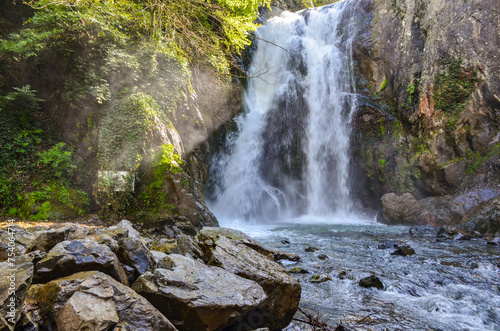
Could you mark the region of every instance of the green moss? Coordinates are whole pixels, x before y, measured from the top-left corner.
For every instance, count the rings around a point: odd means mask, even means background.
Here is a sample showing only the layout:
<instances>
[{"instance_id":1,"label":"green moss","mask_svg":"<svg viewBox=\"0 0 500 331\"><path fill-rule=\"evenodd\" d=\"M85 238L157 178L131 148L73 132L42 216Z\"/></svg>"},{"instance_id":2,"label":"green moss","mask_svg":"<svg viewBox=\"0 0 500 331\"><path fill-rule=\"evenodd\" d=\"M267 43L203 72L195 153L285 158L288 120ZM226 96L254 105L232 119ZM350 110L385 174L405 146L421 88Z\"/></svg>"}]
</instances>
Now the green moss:
<instances>
[{"instance_id":1,"label":"green moss","mask_svg":"<svg viewBox=\"0 0 500 331\"><path fill-rule=\"evenodd\" d=\"M446 127L451 131L455 130L461 114L475 87L477 80L477 74L475 70L468 70L462 67L463 60L460 58L457 59L447 58L440 62L444 69L440 73L435 76L434 83L434 96L435 108L442 111L445 115L446 121Z\"/></svg>"},{"instance_id":2,"label":"green moss","mask_svg":"<svg viewBox=\"0 0 500 331\"><path fill-rule=\"evenodd\" d=\"M40 314L43 319L49 319L49 320L53 318L54 310L54 304L61 290L60 286L54 282L50 282L37 289L33 295L33 299L37 302L40 308Z\"/></svg>"}]
</instances>

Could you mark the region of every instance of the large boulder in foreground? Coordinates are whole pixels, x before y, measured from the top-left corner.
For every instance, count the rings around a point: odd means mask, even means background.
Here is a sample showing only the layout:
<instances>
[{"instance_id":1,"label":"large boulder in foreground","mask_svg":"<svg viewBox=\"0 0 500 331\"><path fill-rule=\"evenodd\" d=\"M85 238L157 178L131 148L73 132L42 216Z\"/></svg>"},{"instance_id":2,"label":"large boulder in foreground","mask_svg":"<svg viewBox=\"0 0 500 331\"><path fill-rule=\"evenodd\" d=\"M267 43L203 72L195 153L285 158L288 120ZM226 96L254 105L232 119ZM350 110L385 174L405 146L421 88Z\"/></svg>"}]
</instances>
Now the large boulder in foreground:
<instances>
[{"instance_id":1,"label":"large boulder in foreground","mask_svg":"<svg viewBox=\"0 0 500 331\"><path fill-rule=\"evenodd\" d=\"M391 224L400 223L415 223L420 215L422 210L420 203L409 193L406 193L398 197L395 193L389 193L382 196L381 201L383 212L383 216L386 221Z\"/></svg>"},{"instance_id":2,"label":"large boulder in foreground","mask_svg":"<svg viewBox=\"0 0 500 331\"><path fill-rule=\"evenodd\" d=\"M272 256L264 255L254 249L249 247L248 242L252 238L239 238L235 241L225 236L227 229L220 229L220 235L214 234L214 229L210 229L210 235L208 235L203 228L198 235L200 245L204 251L207 264L220 267L234 274L257 282L266 292L267 298L259 308L259 318L262 323L257 327L268 327L273 330L279 330L286 327L291 321L298 307L301 294L301 285L292 277L291 277L283 267L274 261Z\"/></svg>"},{"instance_id":3,"label":"large boulder in foreground","mask_svg":"<svg viewBox=\"0 0 500 331\"><path fill-rule=\"evenodd\" d=\"M266 296L262 288L255 282L234 275L220 268L207 266L189 257L174 254L168 256L172 263L172 270L159 268L152 272L147 272L138 279L132 286L135 291L144 297L163 313L178 329L188 331L192 330L203 331L219 330L231 325L240 318L251 311L265 300Z\"/></svg>"},{"instance_id":4,"label":"large boulder in foreground","mask_svg":"<svg viewBox=\"0 0 500 331\"><path fill-rule=\"evenodd\" d=\"M36 283L44 283L57 278L68 276L76 272L96 270L101 271L111 276L122 283L128 285L127 277L117 257L108 246L100 244L90 239L80 239L82 240L64 241L59 243L52 248L45 258L44 258L36 264L36 273L33 281Z\"/></svg>"},{"instance_id":5,"label":"large boulder in foreground","mask_svg":"<svg viewBox=\"0 0 500 331\"><path fill-rule=\"evenodd\" d=\"M33 286L23 308L26 315L35 320L44 328L53 329L56 325L58 330L112 330L114 325L115 330L125 330L129 331L136 330L146 331L161 330L170 331L177 330L164 316L145 299L128 287L118 282L106 274L96 271L90 271L77 273L68 277L57 279L46 284Z\"/></svg>"}]
</instances>

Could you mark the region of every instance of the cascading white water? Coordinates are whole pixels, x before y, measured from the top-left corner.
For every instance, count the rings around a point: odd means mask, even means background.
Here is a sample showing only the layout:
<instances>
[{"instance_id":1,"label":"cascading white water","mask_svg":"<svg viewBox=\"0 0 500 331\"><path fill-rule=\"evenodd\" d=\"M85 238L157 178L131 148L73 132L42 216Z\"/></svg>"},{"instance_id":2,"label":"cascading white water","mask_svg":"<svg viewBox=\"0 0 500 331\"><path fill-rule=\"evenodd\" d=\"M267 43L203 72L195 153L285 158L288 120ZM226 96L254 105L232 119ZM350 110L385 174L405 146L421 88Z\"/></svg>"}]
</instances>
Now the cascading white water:
<instances>
[{"instance_id":1,"label":"cascading white water","mask_svg":"<svg viewBox=\"0 0 500 331\"><path fill-rule=\"evenodd\" d=\"M347 0L329 6L297 13L285 12L258 29L255 50L249 72L250 79L245 94L245 113L237 119L238 131L227 142L229 153L216 155L212 165L212 176L217 179L210 208L219 219L259 220L298 216L302 214L324 216L340 213L348 213L352 207L348 180L349 166L349 144L351 115L356 108L356 98L352 90L351 61L352 25L344 15L347 8L355 6L355 1Z\"/></svg>"}]
</instances>

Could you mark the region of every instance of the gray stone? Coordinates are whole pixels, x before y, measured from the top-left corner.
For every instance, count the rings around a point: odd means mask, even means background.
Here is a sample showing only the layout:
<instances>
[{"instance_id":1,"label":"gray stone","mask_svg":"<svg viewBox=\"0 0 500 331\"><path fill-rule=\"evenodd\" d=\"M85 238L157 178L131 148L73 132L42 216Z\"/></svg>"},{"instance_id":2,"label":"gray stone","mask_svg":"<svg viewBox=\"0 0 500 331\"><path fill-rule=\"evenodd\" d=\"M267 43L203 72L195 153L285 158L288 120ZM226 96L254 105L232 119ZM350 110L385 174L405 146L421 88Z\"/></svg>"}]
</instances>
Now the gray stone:
<instances>
[{"instance_id":1,"label":"gray stone","mask_svg":"<svg viewBox=\"0 0 500 331\"><path fill-rule=\"evenodd\" d=\"M266 296L263 290L257 283L237 276L217 267L210 267L189 257L175 254L168 256L174 263L172 270L159 268L151 272L147 272L139 278L132 286L135 291L143 296L176 325L179 330L220 330L232 324L247 313L254 309L265 300Z\"/></svg>"},{"instance_id":2,"label":"gray stone","mask_svg":"<svg viewBox=\"0 0 500 331\"><path fill-rule=\"evenodd\" d=\"M43 283L61 277L65 277L77 272L95 270L105 272L117 280L124 284L128 284L126 275L117 257L108 246L99 244L92 240L88 239L81 239L83 240L65 241L58 244L51 249L47 256L36 264L36 274L34 280L37 283Z\"/></svg>"},{"instance_id":3,"label":"gray stone","mask_svg":"<svg viewBox=\"0 0 500 331\"><path fill-rule=\"evenodd\" d=\"M159 330L172 331L177 330L164 316L145 299L128 287L118 282L106 274L96 271L87 271L78 273L40 285L32 292L32 296L26 300L32 303L29 307L25 305L24 310L32 317L39 316L43 317L40 321L43 327L54 329L54 325L62 323L64 315L71 316L73 309L77 314L76 319L82 321L87 320L92 321L93 318L104 320L103 324L112 325L116 320L116 330L145 331L154 331ZM39 307L43 307L44 302L39 300L46 300L47 296L52 298L49 307L50 311L41 311ZM95 302L100 309L91 309L89 302ZM39 293L46 294L41 297ZM106 308L107 312L100 310ZM67 307L69 302L72 307ZM71 312L65 312L65 308ZM115 312L118 317L117 322ZM104 318L99 315L104 314ZM67 330L63 328L58 330Z\"/></svg>"},{"instance_id":4,"label":"gray stone","mask_svg":"<svg viewBox=\"0 0 500 331\"><path fill-rule=\"evenodd\" d=\"M66 303L56 316L56 323L58 330L72 331L87 330L110 330L119 320L114 301L110 299L104 299L94 295L82 292L76 292Z\"/></svg>"},{"instance_id":5,"label":"gray stone","mask_svg":"<svg viewBox=\"0 0 500 331\"><path fill-rule=\"evenodd\" d=\"M34 252L29 254L23 255L4 262L0 263L0 330L13 330L20 316L22 306L28 294L28 290L31 285L34 272L34 263L44 256L38 252Z\"/></svg>"},{"instance_id":6,"label":"gray stone","mask_svg":"<svg viewBox=\"0 0 500 331\"><path fill-rule=\"evenodd\" d=\"M261 306L263 325L272 329L280 329L286 327L290 322L297 309L300 300L301 288L300 284L292 277L287 273L285 269L271 258L265 256L258 252L239 240L234 241L224 236L219 235L217 240L212 240L208 238L205 240L199 235L200 245L206 254L205 259L209 265L219 266L234 274L254 281L261 285L267 295L267 299Z\"/></svg>"},{"instance_id":7,"label":"gray stone","mask_svg":"<svg viewBox=\"0 0 500 331\"><path fill-rule=\"evenodd\" d=\"M373 275L370 276L365 278L364 278L359 281L359 285L362 287L369 288L374 287L380 290L384 290L384 286L382 282L377 276Z\"/></svg>"},{"instance_id":8,"label":"gray stone","mask_svg":"<svg viewBox=\"0 0 500 331\"><path fill-rule=\"evenodd\" d=\"M422 211L421 206L417 200L410 194L406 193L400 196L393 193L389 193L384 195L381 199L382 206L383 210L383 215L386 220L391 224L396 223L408 223L415 222Z\"/></svg>"}]
</instances>

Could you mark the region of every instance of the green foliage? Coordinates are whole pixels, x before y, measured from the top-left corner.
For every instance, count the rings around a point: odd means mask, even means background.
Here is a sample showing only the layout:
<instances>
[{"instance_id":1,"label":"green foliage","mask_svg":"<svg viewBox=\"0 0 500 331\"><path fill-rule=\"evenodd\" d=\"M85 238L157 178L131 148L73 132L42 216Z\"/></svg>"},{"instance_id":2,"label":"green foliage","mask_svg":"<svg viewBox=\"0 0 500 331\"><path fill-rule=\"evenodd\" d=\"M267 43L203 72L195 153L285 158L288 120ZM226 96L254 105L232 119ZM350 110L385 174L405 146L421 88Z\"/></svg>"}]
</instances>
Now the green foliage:
<instances>
[{"instance_id":1,"label":"green foliage","mask_svg":"<svg viewBox=\"0 0 500 331\"><path fill-rule=\"evenodd\" d=\"M87 32L91 42L100 39L112 39L120 44L139 43L146 37L150 40L166 47L168 53L180 60L206 64L222 73L227 73L229 62L234 53L238 53L249 43L248 32L255 30L257 26L254 22L257 17L258 2L253 0L222 0L201 2L194 0L137 0L82 0L75 4L68 0L34 0L29 3L38 10L31 23L42 30L31 31L33 42L27 43L32 47L27 47L22 40L27 40L26 36L20 36L5 46L16 51L27 49L30 55L43 47L43 43L48 38L56 39L61 38L71 43L72 39L61 35L62 30L70 35L74 32ZM263 5L268 5L269 1L264 1Z\"/></svg>"},{"instance_id":2,"label":"green foliage","mask_svg":"<svg viewBox=\"0 0 500 331\"><path fill-rule=\"evenodd\" d=\"M162 146L160 151L153 162L153 174L157 180L162 180L164 175L168 172L173 173L178 173L183 172L182 166L183 162L179 155L175 151L173 144L162 145Z\"/></svg>"},{"instance_id":3,"label":"green foliage","mask_svg":"<svg viewBox=\"0 0 500 331\"><path fill-rule=\"evenodd\" d=\"M420 78L417 78L413 80L412 81L408 87L407 89L408 97L408 107L411 107L412 103L414 100L418 88L417 87L420 81Z\"/></svg>"},{"instance_id":4,"label":"green foliage","mask_svg":"<svg viewBox=\"0 0 500 331\"><path fill-rule=\"evenodd\" d=\"M150 213L148 217L159 219L166 214L171 215L175 213L176 209L170 196L168 190L170 178L175 175L179 176L182 185L189 184L188 180L183 176L184 172L183 166L183 162L179 155L176 153L173 144L162 145L160 150L156 155L151 163L152 172L148 180L149 184L139 196L142 205L142 209L146 210Z\"/></svg>"},{"instance_id":5,"label":"green foliage","mask_svg":"<svg viewBox=\"0 0 500 331\"><path fill-rule=\"evenodd\" d=\"M384 79L384 80L380 88L379 93L385 90L387 83L387 79Z\"/></svg>"},{"instance_id":6,"label":"green foliage","mask_svg":"<svg viewBox=\"0 0 500 331\"><path fill-rule=\"evenodd\" d=\"M55 178L61 178L63 175L68 177L72 175L74 170L77 166L73 164L72 151L66 148L66 144L64 142L60 142L48 150L44 151L38 153L39 161L42 164L47 168L50 169L51 176Z\"/></svg>"}]
</instances>

